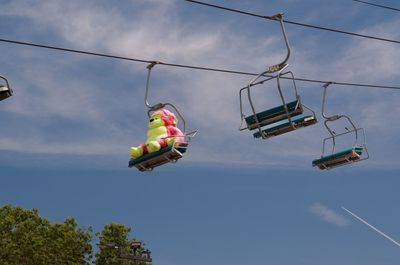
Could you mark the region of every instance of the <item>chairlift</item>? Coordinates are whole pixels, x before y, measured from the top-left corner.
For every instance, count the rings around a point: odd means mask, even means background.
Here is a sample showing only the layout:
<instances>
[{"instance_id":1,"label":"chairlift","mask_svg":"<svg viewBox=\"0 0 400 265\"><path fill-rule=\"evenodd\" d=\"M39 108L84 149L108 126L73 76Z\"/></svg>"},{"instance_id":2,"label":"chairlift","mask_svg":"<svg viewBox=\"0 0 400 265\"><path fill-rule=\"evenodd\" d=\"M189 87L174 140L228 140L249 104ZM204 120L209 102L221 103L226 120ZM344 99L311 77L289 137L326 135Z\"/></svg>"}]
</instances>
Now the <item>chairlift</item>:
<instances>
[{"instance_id":1,"label":"chairlift","mask_svg":"<svg viewBox=\"0 0 400 265\"><path fill-rule=\"evenodd\" d=\"M322 115L325 120L324 124L326 128L331 136L324 139L323 142L322 154L320 158L312 161L312 166L316 166L322 170L336 167L365 160L369 158L369 154L366 145L365 130L362 128L357 128L349 116L341 114L339 115L326 116L325 111L327 88L332 83L327 83L322 87L324 87L322 107ZM355 139L352 146L343 150L337 150L336 145L338 139L344 139L345 135L354 134ZM349 124L350 129L345 127L343 132L338 133L332 130L328 125L329 122L335 122L341 119L345 119ZM328 152L327 143L332 144L332 149Z\"/></svg>"},{"instance_id":2,"label":"chairlift","mask_svg":"<svg viewBox=\"0 0 400 265\"><path fill-rule=\"evenodd\" d=\"M12 96L13 94L13 92L9 84L7 79L5 77L1 76L0 75L0 79L2 82L0 84L0 101L1 101L7 98Z\"/></svg>"},{"instance_id":3,"label":"chairlift","mask_svg":"<svg viewBox=\"0 0 400 265\"><path fill-rule=\"evenodd\" d=\"M153 62L147 66L148 70L147 80L146 84L145 103L146 107L149 109L147 113L151 124L153 120L154 115L166 109L171 109L174 116L175 112L181 121L182 121L183 131L176 129L180 135L170 136L167 135L156 138L166 143L160 150L153 152L148 151L148 152L137 158L133 157L131 147L131 158L129 162L129 168L135 167L140 171L152 171L154 168L167 163L175 163L184 156L183 155L187 150L192 138L196 135L197 131L186 133L186 122L180 111L171 103L159 103L152 105L148 102L148 98L150 86L150 81L151 71L154 66L160 62ZM144 143L140 146L146 145ZM146 150L147 147L143 146ZM177 119L173 116L175 118L177 124ZM167 131L165 131L166 135Z\"/></svg>"},{"instance_id":4,"label":"chairlift","mask_svg":"<svg viewBox=\"0 0 400 265\"><path fill-rule=\"evenodd\" d=\"M287 61L289 60L291 51L283 21L283 12L270 17L279 21L284 39L287 52L285 59L281 63L271 66L265 71L261 73L250 82L247 87L242 88L239 93L241 118L242 123L239 130L258 130L252 135L256 138L266 139L271 137L276 136L301 128L309 126L317 122L316 116L314 111L303 104L302 103L298 92L294 75L292 71L285 71L288 66ZM251 94L251 88L272 80L276 80L278 90L282 103L282 105L259 112L256 111ZM292 80L295 97L294 100L287 102L283 93L281 85L281 78L286 78ZM243 113L243 104L242 95L246 90L249 103L252 113L247 116ZM308 110L309 114L303 115L304 110ZM261 77L269 77L263 80L258 81ZM264 126L270 126L264 129L263 128ZM276 74L272 76L269 74Z\"/></svg>"}]
</instances>

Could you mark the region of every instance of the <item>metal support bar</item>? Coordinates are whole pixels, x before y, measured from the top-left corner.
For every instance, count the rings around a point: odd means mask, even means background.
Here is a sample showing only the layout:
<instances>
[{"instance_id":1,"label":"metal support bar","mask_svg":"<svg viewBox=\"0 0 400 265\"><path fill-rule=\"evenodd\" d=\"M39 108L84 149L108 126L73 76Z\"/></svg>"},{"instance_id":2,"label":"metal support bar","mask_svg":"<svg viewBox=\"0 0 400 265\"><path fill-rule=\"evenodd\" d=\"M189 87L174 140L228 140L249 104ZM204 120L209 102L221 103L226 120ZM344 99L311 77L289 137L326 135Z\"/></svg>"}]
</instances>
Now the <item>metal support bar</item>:
<instances>
[{"instance_id":1,"label":"metal support bar","mask_svg":"<svg viewBox=\"0 0 400 265\"><path fill-rule=\"evenodd\" d=\"M152 69L155 65L161 63L157 61L153 61L155 62L152 62L147 66L148 72L146 84L145 100L145 104L148 108L153 109L157 106L157 107L162 105L162 103L157 103L159 104L152 105L148 102L148 98L150 86L150 82L151 72Z\"/></svg>"},{"instance_id":2,"label":"metal support bar","mask_svg":"<svg viewBox=\"0 0 400 265\"><path fill-rule=\"evenodd\" d=\"M323 89L322 107L321 109L322 115L325 120L324 125L330 134L332 139L332 154L335 150L336 142L336 137L339 136L335 134L332 129L328 126L328 122L331 122L336 121L342 118L345 118L353 128L353 130L348 130L346 126L346 128L349 132L353 132L354 130L355 136L354 148L357 145L358 141L358 131L355 125L348 115L338 114L329 116L325 113L327 94L327 90L328 86L332 84L331 82L328 82L323 85L324 91ZM324 146L323 148L323 155L324 153ZM324 140L324 144L325 146L325 142Z\"/></svg>"},{"instance_id":3,"label":"metal support bar","mask_svg":"<svg viewBox=\"0 0 400 265\"><path fill-rule=\"evenodd\" d=\"M284 13L278 13L278 14L271 16L271 18L279 21L281 29L284 39L285 45L287 49L287 53L285 58L281 63L274 66L272 66L268 69L272 72L278 71L280 69L286 64L290 57L291 51L287 35L284 24L283 17Z\"/></svg>"}]
</instances>

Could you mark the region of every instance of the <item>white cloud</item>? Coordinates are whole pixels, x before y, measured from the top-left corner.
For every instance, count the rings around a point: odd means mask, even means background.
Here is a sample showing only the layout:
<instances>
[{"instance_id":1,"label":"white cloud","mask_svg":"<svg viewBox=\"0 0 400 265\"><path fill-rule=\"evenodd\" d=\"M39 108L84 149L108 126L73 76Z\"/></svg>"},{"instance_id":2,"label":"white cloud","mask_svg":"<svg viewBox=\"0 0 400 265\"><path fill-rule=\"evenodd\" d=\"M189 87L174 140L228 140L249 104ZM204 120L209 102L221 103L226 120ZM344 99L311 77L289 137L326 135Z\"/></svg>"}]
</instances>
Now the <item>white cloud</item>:
<instances>
[{"instance_id":1,"label":"white cloud","mask_svg":"<svg viewBox=\"0 0 400 265\"><path fill-rule=\"evenodd\" d=\"M316 216L329 223L339 226L345 226L349 224L349 221L343 216L337 213L331 209L324 205L320 203L314 203L309 207L309 211Z\"/></svg>"},{"instance_id":2,"label":"white cloud","mask_svg":"<svg viewBox=\"0 0 400 265\"><path fill-rule=\"evenodd\" d=\"M10 2L2 7L0 14L23 18L32 23L35 32L29 32L30 36L49 36L42 42L51 43L53 38L64 46L146 59L154 59L171 62L259 72L268 64L275 63L285 54L278 24L270 22L266 24L268 34L247 36L248 28L229 19L216 25L193 16L189 19L179 12L179 1L131 1L130 12L93 1L38 1L20 0ZM21 150L21 142L31 150L62 150L79 153L118 152L122 146L136 145L145 140L145 110L143 101L146 70L144 64L112 64L114 72L101 69L82 69L78 76L72 69L74 65L90 61L90 57L63 55L62 59L52 56L39 60L45 53L33 51L12 56L28 70L15 72L14 76L18 78L14 102L5 107L8 112L18 115L31 129L29 138L10 134L3 134L2 149ZM238 92L249 81L250 77L157 66L153 71L151 101L169 101L177 105L186 118L189 130L200 129L187 158L194 161L263 164L301 164L307 166L320 154L321 142L325 134L320 124L266 141L253 139L250 131L238 132L240 122ZM376 75L367 60L369 55L383 65L390 57L397 58L398 52L375 43L355 40L340 49L343 53L328 62L314 61L310 59L318 52L296 46L298 42L291 41L294 48L291 66L297 76L308 77L329 76L330 80L381 82L382 76L379 71L384 71L384 78L394 78L395 68L392 63L387 67L378 67ZM355 99L352 89L338 90L331 94L332 107L353 115L358 124L372 128L383 128L386 119L379 119L379 114L384 112L394 121L398 101L382 96L382 104L373 104L376 97L368 92ZM50 118L73 120L83 125L73 142L49 142L45 140L53 133L50 123L47 129L33 129L39 119L44 120ZM299 83L303 101L319 114L321 86ZM261 108L274 107L273 88L260 87L258 97ZM91 72L117 81L106 84L111 89L103 89L101 82L89 76ZM360 65L367 65L366 69L353 68ZM71 133L66 127L64 138ZM396 28L387 26L388 33ZM359 100L367 107L359 107ZM23 35L24 29L20 28L18 32ZM126 83L118 82L123 77ZM30 82L35 82L35 87L30 86ZM318 47L317 42L309 46ZM389 129L388 135L395 134Z\"/></svg>"},{"instance_id":3,"label":"white cloud","mask_svg":"<svg viewBox=\"0 0 400 265\"><path fill-rule=\"evenodd\" d=\"M228 25L219 29L203 31L191 29L197 22L183 23L175 15L174 1L154 1L139 4L135 2L140 8L135 15L127 17L117 10L111 10L107 8L77 1L55 1L49 4L44 1L14 1L2 9L2 13L28 18L35 24L40 25L42 32L51 31L76 48L89 48L93 50L103 50L110 53L142 58L166 60L170 62L191 63L198 65L213 65L217 67L230 67L233 63L249 66L251 60L239 58L266 59L266 56L257 56L269 45L274 51L277 37L266 38L252 42L253 49L242 50L242 46L247 46L247 40L241 37ZM100 105L102 95L97 93L95 85L91 85L84 75L72 78L61 74L71 68L66 62L55 61L44 66L28 60L35 56L29 55L24 62L29 70L18 73L23 75L18 82L22 89L17 90L15 104L8 106L8 111L24 115L28 118L49 117L54 116L85 121L106 129L104 117L111 116L112 105ZM246 83L245 78L230 77L201 72L187 71L182 76L178 70L159 66L154 69L151 95L153 100L166 100L176 104L183 110L186 117L199 127L204 127L208 144L213 145L212 135L219 134L229 139L229 130L237 128L239 114L235 111L238 107L236 90ZM120 105L132 106L132 112L143 113L143 106L138 104L132 105L128 99L122 99ZM144 82L146 70L143 65L134 65L137 70ZM138 96L143 94L144 86L136 89ZM36 87L28 89L29 83L35 80ZM74 98L64 97L64 93L78 95ZM275 62L280 54L275 54L271 57ZM219 124L233 124L224 128ZM68 59L75 63L80 63L75 59ZM143 127L143 137L147 128ZM224 30L231 34L223 34ZM162 87L158 85L161 79ZM39 150L35 147L30 150ZM43 146L42 150L48 149Z\"/></svg>"}]
</instances>

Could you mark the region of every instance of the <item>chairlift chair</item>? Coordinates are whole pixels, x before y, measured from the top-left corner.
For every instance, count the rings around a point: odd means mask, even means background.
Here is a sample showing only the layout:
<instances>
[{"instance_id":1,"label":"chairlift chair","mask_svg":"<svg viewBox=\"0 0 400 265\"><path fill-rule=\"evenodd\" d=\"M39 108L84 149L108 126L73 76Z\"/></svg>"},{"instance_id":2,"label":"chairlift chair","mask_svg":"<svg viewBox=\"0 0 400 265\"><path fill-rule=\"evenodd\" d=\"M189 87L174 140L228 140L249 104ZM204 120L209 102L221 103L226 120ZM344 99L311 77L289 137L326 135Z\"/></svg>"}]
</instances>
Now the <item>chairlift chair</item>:
<instances>
[{"instance_id":1,"label":"chairlift chair","mask_svg":"<svg viewBox=\"0 0 400 265\"><path fill-rule=\"evenodd\" d=\"M357 128L349 116L345 115L337 115L327 116L325 113L326 98L327 92L327 87L332 83L326 83L324 86L322 110L322 115L325 119L324 124L331 136L324 139L323 142L322 154L321 157L312 161L312 166L317 167L322 170L326 169L330 169L336 167L368 159L369 155L366 145L365 130L362 128ZM343 137L350 134L354 134L355 139L352 146L343 150L337 150L336 146L338 138ZM337 133L330 128L327 123L339 121L341 119L345 119L349 124L351 129L345 127L345 132ZM330 141L332 148L329 152L326 146Z\"/></svg>"},{"instance_id":2,"label":"chairlift chair","mask_svg":"<svg viewBox=\"0 0 400 265\"><path fill-rule=\"evenodd\" d=\"M289 59L291 51L283 21L283 14L281 13L270 17L279 21L287 50L286 58L281 63L272 66L257 76L249 83L247 87L242 88L239 92L240 108L242 124L238 130L258 130L252 135L256 138L260 138L265 139L282 134L317 123L315 112L303 104L301 102L300 95L299 97L294 74L290 71L285 71L288 66L287 62ZM251 94L251 88L254 86L276 79L278 91L282 102L282 105L259 112L256 111ZM281 86L280 78L287 78L292 80L295 94L295 101L286 102ZM247 91L247 96L252 113L247 116L243 113L243 105L242 94ZM306 115L302 115L305 109L311 114ZM259 81L257 80L268 75L266 79ZM261 128L265 126L270 126L265 129ZM274 76L270 76L269 74L275 74Z\"/></svg>"},{"instance_id":3,"label":"chairlift chair","mask_svg":"<svg viewBox=\"0 0 400 265\"><path fill-rule=\"evenodd\" d=\"M167 107L173 110L177 114L183 125L183 136L178 136L183 140L180 142L176 141L171 145L162 148L158 151L146 154L138 158L131 158L129 162L129 168L136 167L140 171L152 171L156 167L160 166L167 163L175 163L184 156L183 155L187 150L192 138L197 134L197 130L192 132L186 133L186 122L180 111L171 103L159 103L154 105L150 105L148 101L148 97L150 85L150 81L151 71L154 66L160 62L153 62L147 66L148 70L147 82L146 82L145 105L149 108L148 113L148 117L150 118L152 113L163 108Z\"/></svg>"},{"instance_id":4,"label":"chairlift chair","mask_svg":"<svg viewBox=\"0 0 400 265\"><path fill-rule=\"evenodd\" d=\"M0 83L0 101L1 101L12 96L13 94L13 92L10 86L8 81L5 77L1 76L0 75L0 79L4 82Z\"/></svg>"}]
</instances>

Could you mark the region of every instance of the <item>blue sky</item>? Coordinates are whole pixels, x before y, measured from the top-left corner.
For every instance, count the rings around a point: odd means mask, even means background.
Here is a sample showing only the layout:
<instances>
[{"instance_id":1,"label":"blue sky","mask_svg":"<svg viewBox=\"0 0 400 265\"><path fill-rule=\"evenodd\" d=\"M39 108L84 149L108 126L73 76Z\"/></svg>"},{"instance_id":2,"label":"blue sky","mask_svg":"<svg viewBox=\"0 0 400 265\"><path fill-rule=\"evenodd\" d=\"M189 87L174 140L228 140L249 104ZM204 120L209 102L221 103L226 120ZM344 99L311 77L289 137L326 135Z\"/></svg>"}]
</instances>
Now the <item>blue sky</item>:
<instances>
[{"instance_id":1,"label":"blue sky","mask_svg":"<svg viewBox=\"0 0 400 265\"><path fill-rule=\"evenodd\" d=\"M250 77L160 66L153 68L151 102L168 101L177 105L186 118L189 130L200 129L186 156L175 165L166 165L147 175L127 168L129 148L145 140L147 118L144 103L146 65L0 43L2 59L0 74L8 78L15 92L13 97L1 102L0 166L1 170L0 205L10 204L39 209L42 215L56 222L73 215L81 225L93 225L97 230L113 220L133 227L134 235L144 240L153 252L155 265L198 264L367 264L397 264L400 257L399 248L373 232L339 208L344 206L360 215L395 238L400 239L397 189L399 182L398 130L399 92L392 90L331 86L329 90L329 113L344 113L350 115L357 125L366 128L370 160L324 173L311 167L311 161L320 156L322 139L327 136L322 123L265 141L253 139L250 133L237 131L240 124L238 90L249 82ZM0 36L4 38L100 52L149 60L259 72L269 65L278 62L285 52L277 23L220 11L176 0L120 1L24 1L1 1L0 20ZM399 85L398 64L400 57L398 45L286 25L293 54L288 62L296 77L371 84ZM245 1L231 0L214 3L266 15L285 12L285 19L400 40L398 12L371 7L348 0L332 1ZM320 114L322 89L320 85L298 82L302 101ZM259 108L277 105L277 94L270 88L256 92ZM395 6L397 1L381 1L380 3Z\"/></svg>"}]
</instances>

